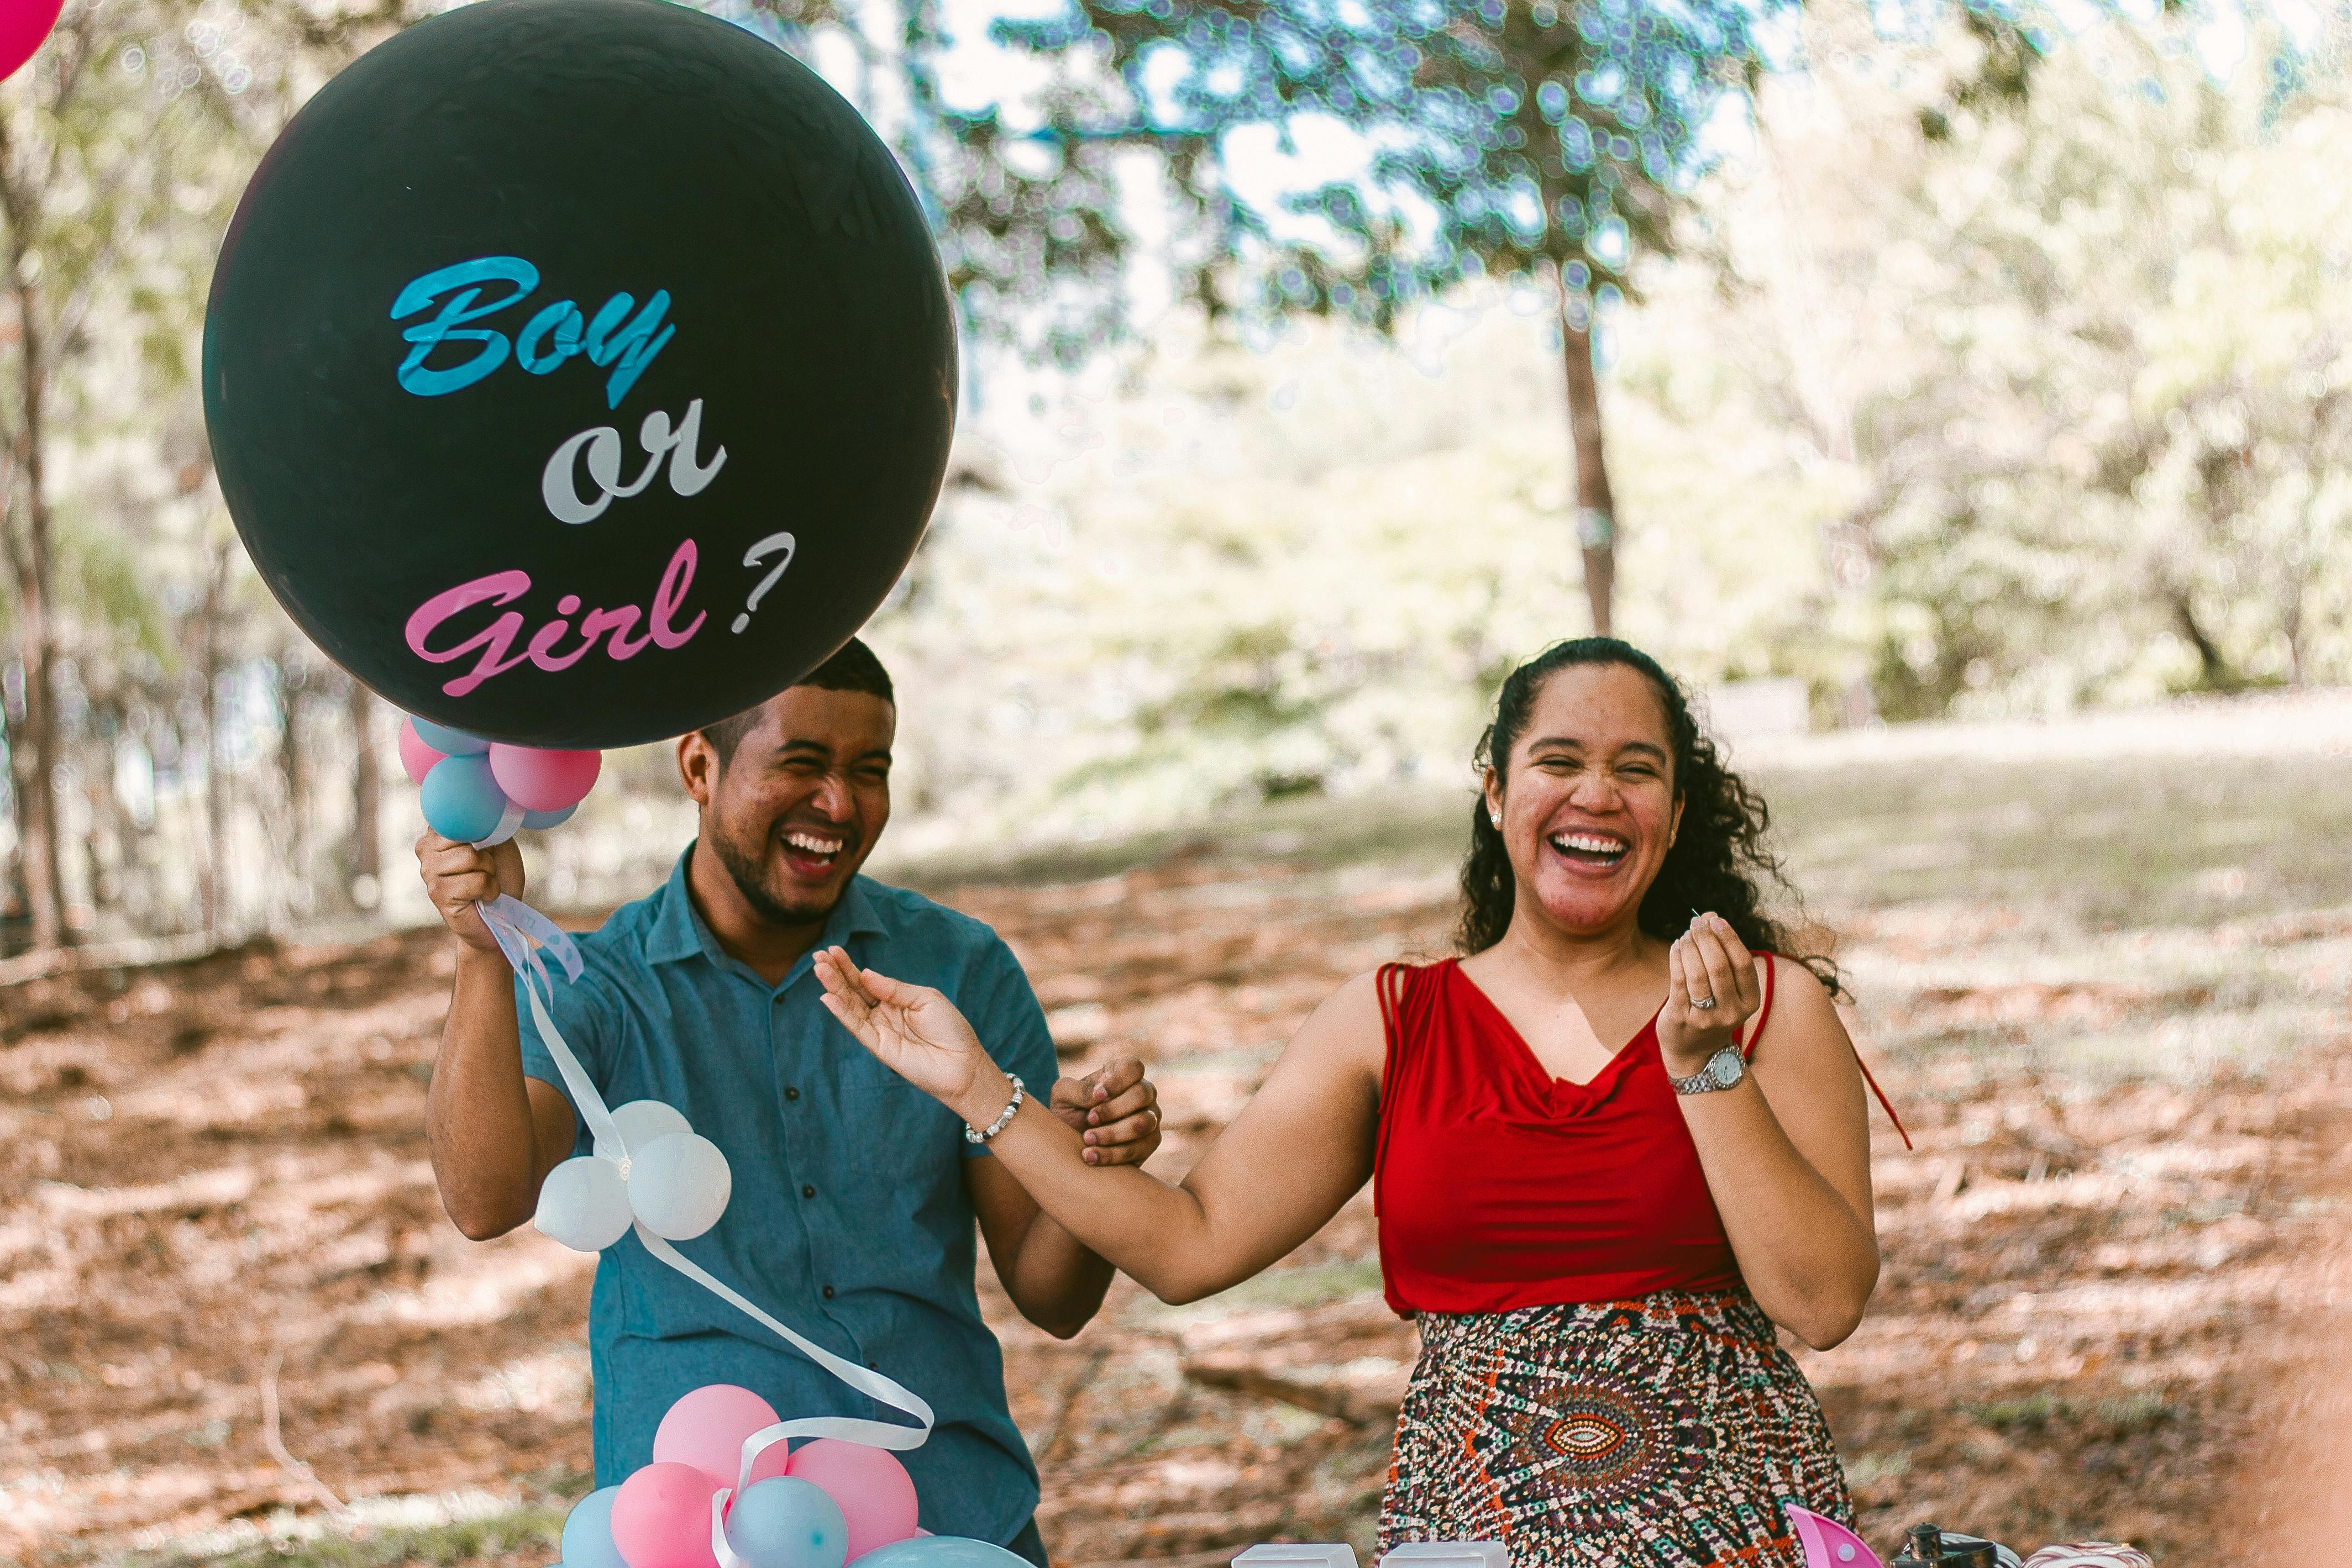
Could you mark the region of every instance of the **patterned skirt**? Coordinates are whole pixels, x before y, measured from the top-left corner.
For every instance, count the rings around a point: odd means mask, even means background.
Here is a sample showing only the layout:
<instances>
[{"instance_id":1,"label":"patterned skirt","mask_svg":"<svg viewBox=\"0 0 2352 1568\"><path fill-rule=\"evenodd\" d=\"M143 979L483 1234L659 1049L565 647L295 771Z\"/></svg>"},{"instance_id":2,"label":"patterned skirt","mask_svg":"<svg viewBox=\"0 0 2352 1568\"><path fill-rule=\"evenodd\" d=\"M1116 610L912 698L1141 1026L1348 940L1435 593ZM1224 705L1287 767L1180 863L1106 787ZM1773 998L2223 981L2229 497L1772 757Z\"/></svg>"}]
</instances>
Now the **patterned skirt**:
<instances>
[{"instance_id":1,"label":"patterned skirt","mask_svg":"<svg viewBox=\"0 0 2352 1568\"><path fill-rule=\"evenodd\" d=\"M1665 1292L1624 1301L1421 1316L1423 1347L1401 1412L1380 1527L1380 1550L1412 1541L1502 1541L1517 1568L1804 1568L1782 1508L1790 1501L1848 1523L1853 1503L1817 1398L1749 1295L1734 1292Z\"/></svg>"}]
</instances>

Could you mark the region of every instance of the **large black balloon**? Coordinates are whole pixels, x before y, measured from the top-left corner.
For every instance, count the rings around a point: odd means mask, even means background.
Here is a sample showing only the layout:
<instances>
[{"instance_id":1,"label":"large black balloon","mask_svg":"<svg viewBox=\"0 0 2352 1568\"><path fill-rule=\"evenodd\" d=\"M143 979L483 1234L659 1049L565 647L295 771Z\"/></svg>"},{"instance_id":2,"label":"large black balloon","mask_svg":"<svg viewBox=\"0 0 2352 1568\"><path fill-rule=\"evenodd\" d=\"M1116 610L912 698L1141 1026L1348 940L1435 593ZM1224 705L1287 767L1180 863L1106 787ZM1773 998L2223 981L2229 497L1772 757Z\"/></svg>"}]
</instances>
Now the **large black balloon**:
<instances>
[{"instance_id":1,"label":"large black balloon","mask_svg":"<svg viewBox=\"0 0 2352 1568\"><path fill-rule=\"evenodd\" d=\"M952 310L921 210L888 151L847 103L800 63L744 29L660 0L480 0L391 38L331 81L293 120L254 174L224 242L205 325L205 402L220 484L253 560L289 612L331 657L393 703L452 727L518 744L603 748L675 735L753 706L798 678L856 633L906 567L937 497L951 434L957 379Z\"/></svg>"}]
</instances>

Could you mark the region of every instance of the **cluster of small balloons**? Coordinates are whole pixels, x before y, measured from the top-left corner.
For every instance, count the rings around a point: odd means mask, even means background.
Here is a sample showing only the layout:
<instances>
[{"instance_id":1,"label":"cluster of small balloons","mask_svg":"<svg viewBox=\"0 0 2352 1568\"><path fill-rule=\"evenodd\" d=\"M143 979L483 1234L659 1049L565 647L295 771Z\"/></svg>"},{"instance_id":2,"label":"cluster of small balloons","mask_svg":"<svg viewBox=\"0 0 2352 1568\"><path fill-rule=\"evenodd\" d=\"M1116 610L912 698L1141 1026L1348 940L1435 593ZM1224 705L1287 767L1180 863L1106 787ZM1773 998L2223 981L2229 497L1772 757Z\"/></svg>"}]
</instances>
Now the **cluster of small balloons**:
<instances>
[{"instance_id":1,"label":"cluster of small balloons","mask_svg":"<svg viewBox=\"0 0 2352 1568\"><path fill-rule=\"evenodd\" d=\"M399 729L399 751L404 768L419 789L421 808L429 826L445 838L475 844L502 841L519 829L546 830L567 821L595 783L601 768L601 752L594 750L553 750L495 743L409 716Z\"/></svg>"},{"instance_id":2,"label":"cluster of small balloons","mask_svg":"<svg viewBox=\"0 0 2352 1568\"><path fill-rule=\"evenodd\" d=\"M736 1485L744 1441L778 1421L774 1409L755 1392L731 1385L710 1385L692 1391L674 1404L656 1429L652 1460L618 1485L593 1492L575 1507L562 1529L563 1568L1024 1568L1021 1558L984 1542L929 1535L919 1528L915 1484L896 1455L879 1448L830 1437L810 1440L789 1453L781 1440L760 1453L741 1494L725 1500L719 1531L713 1531L713 1499ZM721 1565L716 1548L722 1541L735 1563Z\"/></svg>"},{"instance_id":3,"label":"cluster of small balloons","mask_svg":"<svg viewBox=\"0 0 2352 1568\"><path fill-rule=\"evenodd\" d=\"M665 1102L647 1099L627 1103L612 1113L621 1146L598 1136L590 1154L569 1158L553 1168L542 1183L533 1223L543 1234L577 1251L597 1252L619 1240L635 1221L668 1241L687 1241L708 1232L724 1214L731 1194L731 1170L721 1149L695 1132L685 1114Z\"/></svg>"}]
</instances>

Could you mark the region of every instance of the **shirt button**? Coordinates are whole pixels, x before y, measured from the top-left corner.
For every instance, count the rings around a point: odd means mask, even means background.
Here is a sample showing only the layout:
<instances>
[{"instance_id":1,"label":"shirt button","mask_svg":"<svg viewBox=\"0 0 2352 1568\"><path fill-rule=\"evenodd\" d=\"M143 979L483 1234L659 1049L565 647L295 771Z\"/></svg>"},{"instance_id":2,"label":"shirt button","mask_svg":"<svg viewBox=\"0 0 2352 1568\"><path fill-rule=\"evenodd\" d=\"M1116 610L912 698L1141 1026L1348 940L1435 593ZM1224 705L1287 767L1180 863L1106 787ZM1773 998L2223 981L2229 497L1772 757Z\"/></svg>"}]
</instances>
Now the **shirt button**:
<instances>
[{"instance_id":1,"label":"shirt button","mask_svg":"<svg viewBox=\"0 0 2352 1568\"><path fill-rule=\"evenodd\" d=\"M805 1198L814 1198L816 1190L813 1185L804 1185L802 1188L802 1196Z\"/></svg>"},{"instance_id":2,"label":"shirt button","mask_svg":"<svg viewBox=\"0 0 2352 1568\"><path fill-rule=\"evenodd\" d=\"M824 1285L822 1290L823 1299L831 1300L835 1299L835 1288L830 1285Z\"/></svg>"},{"instance_id":3,"label":"shirt button","mask_svg":"<svg viewBox=\"0 0 2352 1568\"><path fill-rule=\"evenodd\" d=\"M800 1092L796 1086L787 1086L784 1092L785 1098L789 1101L797 1101L800 1097Z\"/></svg>"}]
</instances>

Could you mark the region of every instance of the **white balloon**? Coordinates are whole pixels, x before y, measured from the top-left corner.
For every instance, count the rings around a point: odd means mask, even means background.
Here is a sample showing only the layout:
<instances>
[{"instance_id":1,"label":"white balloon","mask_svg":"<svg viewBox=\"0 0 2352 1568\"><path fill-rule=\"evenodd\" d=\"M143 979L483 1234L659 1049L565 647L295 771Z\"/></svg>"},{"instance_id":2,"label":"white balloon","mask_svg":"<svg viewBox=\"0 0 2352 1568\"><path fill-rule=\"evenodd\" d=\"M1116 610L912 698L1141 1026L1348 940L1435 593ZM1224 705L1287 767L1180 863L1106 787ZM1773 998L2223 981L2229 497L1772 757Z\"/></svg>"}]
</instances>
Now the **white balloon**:
<instances>
[{"instance_id":1,"label":"white balloon","mask_svg":"<svg viewBox=\"0 0 2352 1568\"><path fill-rule=\"evenodd\" d=\"M668 1134L692 1131L688 1118L673 1105L658 1100L646 1099L627 1103L611 1113L627 1153L633 1155L641 1152L655 1140ZM597 1155L613 1160L622 1159L625 1151L613 1146L608 1139L598 1137L593 1148Z\"/></svg>"},{"instance_id":2,"label":"white balloon","mask_svg":"<svg viewBox=\"0 0 2352 1568\"><path fill-rule=\"evenodd\" d=\"M731 1173L724 1155L714 1143L689 1131L660 1136L635 1155L626 1191L636 1218L656 1234L674 1241L688 1240L710 1229L724 1213L731 1192Z\"/></svg>"},{"instance_id":3,"label":"white balloon","mask_svg":"<svg viewBox=\"0 0 2352 1568\"><path fill-rule=\"evenodd\" d=\"M632 1213L628 1186L615 1162L590 1155L569 1158L549 1173L540 1193L534 1224L540 1231L576 1251L597 1252L617 1241L631 1229Z\"/></svg>"}]
</instances>

